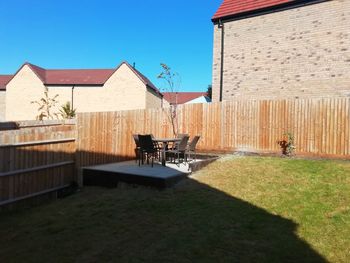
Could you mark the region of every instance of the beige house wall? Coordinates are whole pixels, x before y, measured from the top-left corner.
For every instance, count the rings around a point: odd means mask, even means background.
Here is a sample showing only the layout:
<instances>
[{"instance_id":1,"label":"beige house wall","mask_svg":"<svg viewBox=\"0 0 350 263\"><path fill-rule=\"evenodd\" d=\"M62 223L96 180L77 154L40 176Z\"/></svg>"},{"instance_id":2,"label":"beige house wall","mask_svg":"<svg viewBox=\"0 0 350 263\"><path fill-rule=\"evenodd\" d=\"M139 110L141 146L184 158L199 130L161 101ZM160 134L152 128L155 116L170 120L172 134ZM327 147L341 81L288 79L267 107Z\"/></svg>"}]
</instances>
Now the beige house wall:
<instances>
[{"instance_id":1,"label":"beige house wall","mask_svg":"<svg viewBox=\"0 0 350 263\"><path fill-rule=\"evenodd\" d=\"M146 86L140 79L126 64L122 64L119 68L107 81L104 86L74 86L73 107L79 112L92 112L111 111L128 110L161 107L161 98L152 91L147 89ZM6 104L8 105L6 115L6 120L29 120L34 119L37 115L37 107L29 102L38 100L43 96L44 86L41 81L29 67L25 66L7 86L7 97ZM50 98L58 94L56 107L52 109L52 113L58 113L61 106L67 102L72 100L72 87L66 86L48 86Z\"/></svg>"},{"instance_id":2,"label":"beige house wall","mask_svg":"<svg viewBox=\"0 0 350 263\"><path fill-rule=\"evenodd\" d=\"M162 99L161 99L159 94L156 93L152 90L148 88L146 94L146 108L159 108L163 106Z\"/></svg>"},{"instance_id":3,"label":"beige house wall","mask_svg":"<svg viewBox=\"0 0 350 263\"><path fill-rule=\"evenodd\" d=\"M224 52L223 100L238 98L259 98L274 99L302 97L329 97L350 96L350 0L335 0L302 7L224 23L225 29L224 43L225 47ZM215 24L214 29L213 89L213 101L219 101L220 83L221 41L221 29Z\"/></svg>"},{"instance_id":4,"label":"beige house wall","mask_svg":"<svg viewBox=\"0 0 350 263\"><path fill-rule=\"evenodd\" d=\"M25 65L10 82L6 86L6 121L27 120L31 120L35 119L38 114L38 105L32 104L31 105L31 101L36 101L43 97L43 93L45 89L45 87L42 82L37 76L30 68L28 65Z\"/></svg>"},{"instance_id":5,"label":"beige house wall","mask_svg":"<svg viewBox=\"0 0 350 263\"><path fill-rule=\"evenodd\" d=\"M167 100L163 99L162 106L164 108L169 108L170 106L170 104Z\"/></svg>"},{"instance_id":6,"label":"beige house wall","mask_svg":"<svg viewBox=\"0 0 350 263\"><path fill-rule=\"evenodd\" d=\"M107 81L104 86L78 86L74 87L74 98L73 105L77 110L77 112L92 112L111 111L128 110L149 108L156 107L161 107L161 98L157 96L151 91L147 91L145 84L141 81L127 65L123 64ZM63 87L52 86L48 88L52 94L59 94L60 106L68 101L71 102L72 92L72 87L62 86Z\"/></svg>"},{"instance_id":7,"label":"beige house wall","mask_svg":"<svg viewBox=\"0 0 350 263\"><path fill-rule=\"evenodd\" d=\"M0 91L0 122L6 120L6 91Z\"/></svg>"},{"instance_id":8,"label":"beige house wall","mask_svg":"<svg viewBox=\"0 0 350 263\"><path fill-rule=\"evenodd\" d=\"M50 97L55 97L53 96L58 95L57 99L58 103L56 105L52 110L53 113L59 114L61 108L66 102L70 102L71 104L72 92L72 87L66 86L47 86L49 91Z\"/></svg>"},{"instance_id":9,"label":"beige house wall","mask_svg":"<svg viewBox=\"0 0 350 263\"><path fill-rule=\"evenodd\" d=\"M81 111L86 112L91 111L90 105L94 104L94 95L99 102L97 106L95 106L94 111L112 111L121 110L144 109L146 106L145 95L146 97L146 89L145 85L126 64L122 64L119 68L106 82L101 92L94 92L91 90L87 91L78 90L76 99L77 103L76 105L81 107ZM87 104L83 102L88 99L89 103Z\"/></svg>"},{"instance_id":10,"label":"beige house wall","mask_svg":"<svg viewBox=\"0 0 350 263\"><path fill-rule=\"evenodd\" d=\"M110 77L104 86L75 86L73 93L73 105L77 110L77 112L89 112L112 111L145 108L145 86L141 80L124 64ZM52 94L59 94L60 106L64 104L68 101L71 102L72 98L72 87L64 86L49 86L49 89Z\"/></svg>"}]
</instances>

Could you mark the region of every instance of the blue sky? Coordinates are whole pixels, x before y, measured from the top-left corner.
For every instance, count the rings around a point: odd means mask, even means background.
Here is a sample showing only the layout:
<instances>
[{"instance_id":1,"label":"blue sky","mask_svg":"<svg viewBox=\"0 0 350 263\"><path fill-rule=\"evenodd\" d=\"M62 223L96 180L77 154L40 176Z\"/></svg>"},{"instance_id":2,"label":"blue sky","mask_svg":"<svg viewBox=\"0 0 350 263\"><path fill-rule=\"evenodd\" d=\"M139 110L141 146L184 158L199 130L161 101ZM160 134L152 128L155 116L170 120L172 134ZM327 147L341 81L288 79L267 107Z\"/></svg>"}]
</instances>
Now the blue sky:
<instances>
[{"instance_id":1,"label":"blue sky","mask_svg":"<svg viewBox=\"0 0 350 263\"><path fill-rule=\"evenodd\" d=\"M26 61L45 68L115 68L121 61L126 60L131 63L135 62L137 68L154 82L161 89L163 84L156 78L161 69L160 62L166 63L174 70L180 74L182 80L181 91L206 91L207 86L211 83L211 74L213 35L213 26L210 19L220 4L222 0L179 0L175 1L153 0L138 0L134 1L108 0L77 1L73 0L31 0L0 0L0 74L12 74Z\"/></svg>"}]
</instances>

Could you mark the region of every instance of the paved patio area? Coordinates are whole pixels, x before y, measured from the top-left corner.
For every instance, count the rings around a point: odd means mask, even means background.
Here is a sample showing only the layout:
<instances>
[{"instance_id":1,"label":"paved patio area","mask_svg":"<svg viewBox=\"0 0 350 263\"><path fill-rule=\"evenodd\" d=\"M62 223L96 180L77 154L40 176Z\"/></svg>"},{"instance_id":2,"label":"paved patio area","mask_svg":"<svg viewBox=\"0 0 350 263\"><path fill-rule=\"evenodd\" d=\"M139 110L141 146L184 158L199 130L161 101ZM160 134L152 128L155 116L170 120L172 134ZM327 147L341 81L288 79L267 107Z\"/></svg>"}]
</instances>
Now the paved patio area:
<instances>
[{"instance_id":1,"label":"paved patio area","mask_svg":"<svg viewBox=\"0 0 350 263\"><path fill-rule=\"evenodd\" d=\"M178 165L167 163L167 166L163 166L156 162L152 168L150 164L145 164L140 166L134 161L126 161L128 162L113 163L88 167L83 168L84 185L93 185L109 187L116 187L119 182L152 186L161 188L170 187L191 173L189 165L183 163Z\"/></svg>"},{"instance_id":2,"label":"paved patio area","mask_svg":"<svg viewBox=\"0 0 350 263\"><path fill-rule=\"evenodd\" d=\"M191 172L199 169L209 163L217 159L217 157L213 158L198 159L189 163L179 163L181 164L167 163L165 167L158 163L154 163L154 166L145 164L140 166L134 161L129 161L117 163L113 163L86 167L83 168L83 175L84 185L92 186L115 187L121 182L132 184L151 186L159 188L163 188L170 187L188 176Z\"/></svg>"}]
</instances>

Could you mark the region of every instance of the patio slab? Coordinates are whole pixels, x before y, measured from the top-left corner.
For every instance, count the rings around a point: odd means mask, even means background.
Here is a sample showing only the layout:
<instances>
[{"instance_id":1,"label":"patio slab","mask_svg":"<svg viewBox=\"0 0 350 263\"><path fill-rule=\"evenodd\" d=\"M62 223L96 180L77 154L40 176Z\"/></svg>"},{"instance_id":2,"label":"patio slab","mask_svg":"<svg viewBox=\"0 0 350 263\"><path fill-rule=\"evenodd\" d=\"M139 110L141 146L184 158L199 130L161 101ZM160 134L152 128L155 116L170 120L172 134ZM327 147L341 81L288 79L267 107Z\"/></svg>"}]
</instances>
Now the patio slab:
<instances>
[{"instance_id":1,"label":"patio slab","mask_svg":"<svg viewBox=\"0 0 350 263\"><path fill-rule=\"evenodd\" d=\"M177 164L167 163L165 167L159 163L155 163L153 167L150 165L145 164L140 166L134 161L130 161L85 167L83 169L83 181L84 185L91 186L117 187L119 182L156 187L159 188L166 188L174 185L191 174L191 172L197 170L211 162L217 159L217 157L212 158L199 159L194 162Z\"/></svg>"},{"instance_id":2,"label":"patio slab","mask_svg":"<svg viewBox=\"0 0 350 263\"><path fill-rule=\"evenodd\" d=\"M191 173L188 164L181 164L178 166L174 164L168 164L164 167L156 162L152 168L151 165L143 165L139 166L135 161L126 161L128 162L113 163L88 167L84 167L83 170L84 185L111 187L116 187L119 182L151 186L161 188L170 187Z\"/></svg>"}]
</instances>

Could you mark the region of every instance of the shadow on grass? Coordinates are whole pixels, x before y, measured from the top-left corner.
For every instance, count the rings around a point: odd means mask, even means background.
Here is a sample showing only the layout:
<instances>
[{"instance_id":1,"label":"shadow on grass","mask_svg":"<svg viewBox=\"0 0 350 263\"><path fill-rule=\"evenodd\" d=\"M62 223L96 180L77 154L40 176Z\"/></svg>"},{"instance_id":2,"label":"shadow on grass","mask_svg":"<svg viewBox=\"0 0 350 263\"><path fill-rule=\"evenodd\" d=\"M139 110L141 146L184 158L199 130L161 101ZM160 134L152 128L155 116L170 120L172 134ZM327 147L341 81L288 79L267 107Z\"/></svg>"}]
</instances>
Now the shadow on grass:
<instances>
[{"instance_id":1,"label":"shadow on grass","mask_svg":"<svg viewBox=\"0 0 350 263\"><path fill-rule=\"evenodd\" d=\"M297 227L295 223L260 208L191 179L183 181L174 188L161 191L149 188L127 186L123 185L115 189L91 187L84 188L80 193L47 205L31 209L3 215L0 221L0 262L7 262L115 262L325 262L326 260L296 235Z\"/></svg>"},{"instance_id":2,"label":"shadow on grass","mask_svg":"<svg viewBox=\"0 0 350 263\"><path fill-rule=\"evenodd\" d=\"M80 192L64 199L34 208L15 211L6 211L0 215L0 262L164 262L325 262L324 258L296 235L297 225L293 222L215 189L194 180L188 179L171 189L161 191L142 187L121 187L114 189L87 187ZM100 154L125 147L131 143L132 132L124 138L129 138L130 142L110 141L103 144L98 137L91 138L81 130L83 126L79 124L80 151L75 152L75 143L70 143L69 152L60 144L4 148L0 150L2 162L0 169L0 202L59 187L63 187L78 179L76 171L78 167L95 165L128 160L129 156L119 156L115 154ZM63 163L69 164L15 175L3 175L11 171ZM101 123L96 120L91 124L91 128L100 131L100 138L106 137L107 126L101 127ZM113 132L122 132L114 129Z\"/></svg>"},{"instance_id":3,"label":"shadow on grass","mask_svg":"<svg viewBox=\"0 0 350 263\"><path fill-rule=\"evenodd\" d=\"M142 187L120 187L116 189L109 189L90 187L84 188L81 192L67 198L31 209L5 212L0 215L0 262L325 262L324 258L296 235L297 225L291 221L270 213L258 207L191 179L187 179L174 188L161 191ZM108 155L96 153L99 149L67 153L58 148L54 151L33 148L27 150L20 148L2 150L2 157L9 161L2 165L0 172L5 173L9 171L75 160L76 167L108 163L127 160L127 156ZM0 182L0 201L6 201L13 195L21 196L68 184L77 179L74 165L70 164L61 168L49 168L24 174L3 176Z\"/></svg>"}]
</instances>

